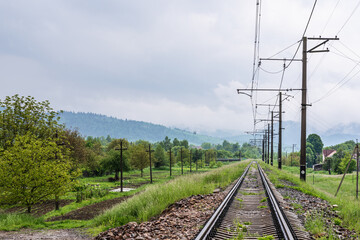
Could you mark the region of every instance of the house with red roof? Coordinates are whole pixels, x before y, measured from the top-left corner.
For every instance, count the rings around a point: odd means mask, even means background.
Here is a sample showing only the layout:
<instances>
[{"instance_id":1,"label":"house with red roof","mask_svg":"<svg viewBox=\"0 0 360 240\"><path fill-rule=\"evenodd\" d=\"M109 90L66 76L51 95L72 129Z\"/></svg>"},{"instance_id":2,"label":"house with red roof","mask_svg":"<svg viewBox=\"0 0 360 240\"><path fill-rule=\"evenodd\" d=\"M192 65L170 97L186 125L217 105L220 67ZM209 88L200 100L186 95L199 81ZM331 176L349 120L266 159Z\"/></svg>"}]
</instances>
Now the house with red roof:
<instances>
[{"instance_id":1,"label":"house with red roof","mask_svg":"<svg viewBox=\"0 0 360 240\"><path fill-rule=\"evenodd\" d=\"M332 157L336 152L336 150L329 149L325 149L324 151L323 149L323 163L327 157Z\"/></svg>"}]
</instances>

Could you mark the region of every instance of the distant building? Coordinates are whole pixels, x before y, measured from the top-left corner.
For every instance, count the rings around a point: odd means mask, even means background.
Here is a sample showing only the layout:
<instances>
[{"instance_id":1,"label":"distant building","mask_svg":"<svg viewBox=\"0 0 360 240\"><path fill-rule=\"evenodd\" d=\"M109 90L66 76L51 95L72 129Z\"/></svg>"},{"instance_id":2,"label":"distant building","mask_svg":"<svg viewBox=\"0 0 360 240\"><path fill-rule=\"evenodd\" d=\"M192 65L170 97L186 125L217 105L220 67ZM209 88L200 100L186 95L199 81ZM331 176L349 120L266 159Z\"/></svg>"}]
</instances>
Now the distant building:
<instances>
[{"instance_id":1,"label":"distant building","mask_svg":"<svg viewBox=\"0 0 360 240\"><path fill-rule=\"evenodd\" d=\"M336 152L336 150L326 149L327 150L323 150L323 163L327 157L332 157Z\"/></svg>"}]
</instances>

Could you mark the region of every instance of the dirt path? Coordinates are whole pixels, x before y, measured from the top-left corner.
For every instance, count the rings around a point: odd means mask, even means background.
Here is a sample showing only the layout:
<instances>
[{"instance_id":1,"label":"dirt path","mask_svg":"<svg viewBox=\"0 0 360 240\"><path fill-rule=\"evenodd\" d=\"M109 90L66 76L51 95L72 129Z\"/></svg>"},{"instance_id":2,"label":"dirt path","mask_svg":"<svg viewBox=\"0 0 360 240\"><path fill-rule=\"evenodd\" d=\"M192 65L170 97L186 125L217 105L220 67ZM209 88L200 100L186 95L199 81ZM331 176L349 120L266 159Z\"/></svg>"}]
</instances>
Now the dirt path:
<instances>
[{"instance_id":1,"label":"dirt path","mask_svg":"<svg viewBox=\"0 0 360 240\"><path fill-rule=\"evenodd\" d=\"M71 220L88 220L92 219L103 212L105 210L109 209L115 205L123 201L129 197L119 197L121 198L116 198L108 200L107 200L97 203L83 207L79 209L75 210L61 216L54 217L48 220L50 221Z\"/></svg>"},{"instance_id":2,"label":"dirt path","mask_svg":"<svg viewBox=\"0 0 360 240\"><path fill-rule=\"evenodd\" d=\"M27 230L23 230L14 232L8 232L0 231L0 239L3 240L20 240L18 239L27 240L36 240L34 239L50 240L54 239L61 240L70 240L68 239L77 240L83 240L92 239L92 237L83 232L80 231L75 229L71 229L49 230L31 230L25 229Z\"/></svg>"}]
</instances>

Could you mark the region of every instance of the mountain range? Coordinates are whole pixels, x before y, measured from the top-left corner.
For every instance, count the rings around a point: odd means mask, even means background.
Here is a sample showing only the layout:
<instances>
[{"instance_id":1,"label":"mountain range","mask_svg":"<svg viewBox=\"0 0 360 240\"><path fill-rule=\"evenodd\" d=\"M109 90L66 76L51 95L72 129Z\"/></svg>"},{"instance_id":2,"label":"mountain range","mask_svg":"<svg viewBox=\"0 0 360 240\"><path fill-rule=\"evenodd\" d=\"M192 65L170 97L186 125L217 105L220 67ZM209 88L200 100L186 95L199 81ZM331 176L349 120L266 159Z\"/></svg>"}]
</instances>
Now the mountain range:
<instances>
[{"instance_id":1,"label":"mountain range","mask_svg":"<svg viewBox=\"0 0 360 240\"><path fill-rule=\"evenodd\" d=\"M177 138L179 140L187 139L189 143L196 145L200 145L205 142L209 142L213 144L220 144L225 140L233 143L237 142L241 144L249 141L254 137L246 134L236 134L219 130L213 132L199 133L181 129L174 127L167 127L162 125L139 121L115 118L99 114L91 113L75 112L65 111L60 114L61 122L65 124L67 128L76 129L84 136L100 137L109 135L114 138L125 138L132 142L140 139L152 142L162 141L167 136L171 139ZM360 131L360 124L354 123L349 124L340 124L335 128L330 129L325 132L320 132L310 127L307 130L307 134L315 133L320 136L325 146L329 146L341 143L350 140L356 140ZM289 148L289 151L294 143L297 151L300 147L300 122L286 121L283 124L283 149ZM277 144L277 135L274 139L275 147ZM274 125L275 132L277 132L278 126Z\"/></svg>"}]
</instances>

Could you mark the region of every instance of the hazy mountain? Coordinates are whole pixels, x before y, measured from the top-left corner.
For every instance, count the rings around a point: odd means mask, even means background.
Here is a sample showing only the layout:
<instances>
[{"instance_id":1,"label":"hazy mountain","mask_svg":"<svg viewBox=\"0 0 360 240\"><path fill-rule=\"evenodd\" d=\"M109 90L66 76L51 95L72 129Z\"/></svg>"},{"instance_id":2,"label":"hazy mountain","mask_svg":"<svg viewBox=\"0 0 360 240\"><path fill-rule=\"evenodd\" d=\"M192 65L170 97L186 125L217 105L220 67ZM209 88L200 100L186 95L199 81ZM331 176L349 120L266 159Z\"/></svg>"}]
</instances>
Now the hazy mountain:
<instances>
[{"instance_id":1,"label":"hazy mountain","mask_svg":"<svg viewBox=\"0 0 360 240\"><path fill-rule=\"evenodd\" d=\"M114 138L125 138L132 142L140 139L152 142L161 141L167 136L171 139L178 138L176 139L182 140L186 139L192 144L200 145L204 142L209 142L215 144L219 144L223 142L225 138L203 135L188 131L183 130L176 128L171 128L156 124L139 121L118 119L116 118L98 114L90 113L77 113L64 111L61 115L61 122L65 124L67 128L76 129L84 136L92 136L97 137L109 135ZM239 140L242 137L238 137Z\"/></svg>"},{"instance_id":2,"label":"hazy mountain","mask_svg":"<svg viewBox=\"0 0 360 240\"><path fill-rule=\"evenodd\" d=\"M152 142L161 141L167 136L171 139L176 138L180 140L186 139L193 144L199 145L206 141L214 144L220 144L225 140L232 142L237 142L241 143L248 142L254 137L252 135L242 134L238 131L231 131L233 132L219 130L212 132L201 132L201 134L175 128L171 128L156 124L146 122L123 119L119 119L98 114L90 113L85 113L63 112L61 115L61 122L66 124L67 128L77 128L82 135L87 136L92 136L97 137L109 135L114 138L125 138L131 141L135 141L140 139L147 140ZM307 130L307 135L314 133L318 134L321 138L325 146L335 145L350 140L355 140L360 136L355 133L360 133L360 124L354 123L349 124L340 124L324 133L318 131L310 126ZM283 151L290 151L292 148L292 144L296 144L295 150L299 150L300 146L300 122L286 121L283 124ZM278 141L277 135L274 135L275 147ZM277 123L274 128L276 134L278 130ZM257 136L258 140L262 136Z\"/></svg>"}]
</instances>

